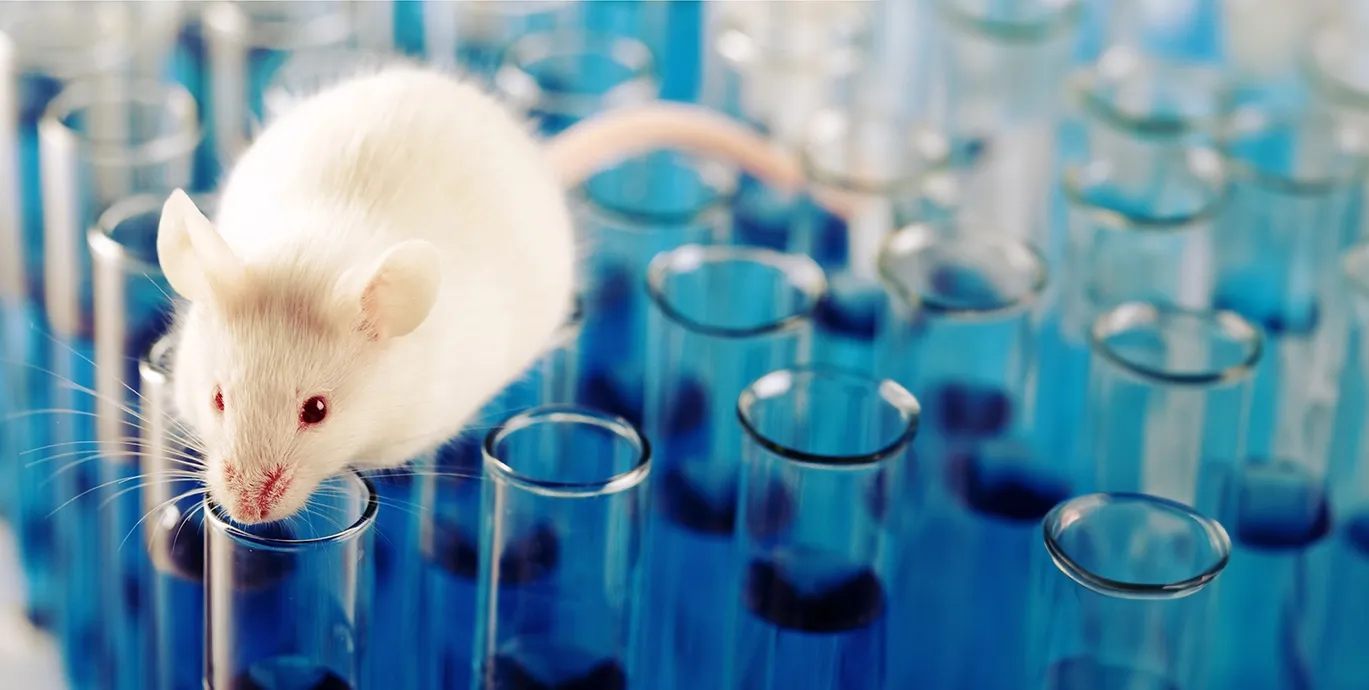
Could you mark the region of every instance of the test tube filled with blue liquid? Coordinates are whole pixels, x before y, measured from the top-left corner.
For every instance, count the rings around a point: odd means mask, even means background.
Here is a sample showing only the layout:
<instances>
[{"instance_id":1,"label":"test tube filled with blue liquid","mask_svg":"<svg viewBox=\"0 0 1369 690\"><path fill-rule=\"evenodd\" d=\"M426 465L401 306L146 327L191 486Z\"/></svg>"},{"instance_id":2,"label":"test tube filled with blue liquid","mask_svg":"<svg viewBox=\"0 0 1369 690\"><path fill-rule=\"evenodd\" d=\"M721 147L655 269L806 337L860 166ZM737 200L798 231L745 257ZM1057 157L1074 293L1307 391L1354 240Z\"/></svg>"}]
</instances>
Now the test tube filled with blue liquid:
<instances>
[{"instance_id":1,"label":"test tube filled with blue liquid","mask_svg":"<svg viewBox=\"0 0 1369 690\"><path fill-rule=\"evenodd\" d=\"M577 221L594 250L588 257L581 350L581 380L577 400L641 424L646 392L644 374L660 364L649 360L646 340L650 299L645 288L647 265L657 254L687 244L715 244L726 240L731 221L730 208L736 180L736 170L719 162L670 152L637 157L591 178L582 186L573 203Z\"/></svg>"},{"instance_id":2,"label":"test tube filled with blue liquid","mask_svg":"<svg viewBox=\"0 0 1369 690\"><path fill-rule=\"evenodd\" d=\"M356 40L355 14L342 0L241 2L213 1L198 8L198 20L187 23L179 43L177 77L191 89L202 107L201 125L206 135L196 157L195 189L210 189L216 187L225 168L245 149L260 128L264 114L262 96L275 72L291 54L350 45Z\"/></svg>"},{"instance_id":3,"label":"test tube filled with blue liquid","mask_svg":"<svg viewBox=\"0 0 1369 690\"><path fill-rule=\"evenodd\" d=\"M943 128L951 141L953 163L961 172L967 202L975 207L985 223L1034 242L1050 257L1058 241L1046 216L1051 196L1051 175L1054 171L1060 96L1083 5L1077 0L1037 0L1003 3L975 0L933 0L929 30L931 82L925 118Z\"/></svg>"},{"instance_id":4,"label":"test tube filled with blue liquid","mask_svg":"<svg viewBox=\"0 0 1369 690\"><path fill-rule=\"evenodd\" d=\"M1065 501L1048 514L1043 523L1044 545L1038 544L1032 566L1032 622L1028 633L1030 670L1017 687L1035 690L1184 690L1206 686L1206 634L1214 614L1209 586L1219 581L1228 562L1231 541L1221 524L1184 504L1145 494L1119 492L1087 494Z\"/></svg>"},{"instance_id":5,"label":"test tube filled with blue liquid","mask_svg":"<svg viewBox=\"0 0 1369 690\"><path fill-rule=\"evenodd\" d=\"M72 82L50 104L39 126L42 168L45 245L45 306L51 334L47 344L50 350L52 407L69 411L52 419L52 443L78 448L96 444L97 391L94 292L91 256L85 233L103 213L121 199L140 194L163 195L189 182L192 152L199 140L193 100L183 87L136 79L115 87L98 79ZM103 634L103 607L112 584L102 576L103 514L97 489L106 471L104 462L124 462L118 458L103 458L98 447L80 457L65 457L51 468L56 536L65 605L60 629L74 687L102 687L113 669L108 640ZM124 363L110 364L119 378L129 375Z\"/></svg>"},{"instance_id":6,"label":"test tube filled with blue liquid","mask_svg":"<svg viewBox=\"0 0 1369 690\"><path fill-rule=\"evenodd\" d=\"M580 11L575 0L521 0L517 2L426 2L422 28L425 55L429 62L440 65L454 65L479 80L491 83L506 58L505 53L510 44L524 36L560 29L574 30L581 28Z\"/></svg>"},{"instance_id":7,"label":"test tube filled with blue liquid","mask_svg":"<svg viewBox=\"0 0 1369 690\"><path fill-rule=\"evenodd\" d=\"M826 289L822 271L809 257L753 247L687 245L658 255L647 271L647 288L653 302L650 325L645 430L655 452L647 598L650 603L643 634L645 671L651 688L723 687L727 631L736 608L733 594L724 584L734 564L742 429L736 419L735 400L748 383L767 372L808 361L813 314ZM791 499L777 485L772 501L784 505Z\"/></svg>"},{"instance_id":8,"label":"test tube filled with blue liquid","mask_svg":"<svg viewBox=\"0 0 1369 690\"><path fill-rule=\"evenodd\" d=\"M149 600L144 606L150 609L152 642L150 660L152 669L144 686L152 690L199 690L203 687L204 621L204 502L203 463L198 444L175 412L171 382L175 343L173 334L161 337L139 360L142 468L146 478L141 498L143 514L147 516L137 528L143 533L129 538L130 544L145 544L152 568Z\"/></svg>"},{"instance_id":9,"label":"test tube filled with blue liquid","mask_svg":"<svg viewBox=\"0 0 1369 690\"><path fill-rule=\"evenodd\" d=\"M102 554L100 571L109 589L103 601L104 629L113 649L114 678L107 681L113 689L141 690L151 686L156 642L151 566L139 524L146 514L143 493L154 483L197 478L192 469L154 468L144 461L146 448L139 423L147 413L166 413L161 410L144 412L139 363L170 328L174 314L170 288L159 267L156 241L164 195L151 194L131 197L110 207L86 235L92 262L95 358L96 424L100 456L98 489L80 501L95 499Z\"/></svg>"},{"instance_id":10,"label":"test tube filled with blue liquid","mask_svg":"<svg viewBox=\"0 0 1369 690\"><path fill-rule=\"evenodd\" d=\"M1014 690L1022 673L1022 629L1029 586L1025 574L1043 515L1074 492L1080 473L1059 456L1043 452L1037 443L1033 404L1039 317L1048 302L1049 271L1038 249L1014 235L959 225L920 224L901 229L888 238L879 257L880 272L891 298L880 369L906 386L925 406L916 446L920 470L907 490L912 498L889 509L899 517L899 563L890 583L894 614L892 673L903 684ZM983 664L984 656L994 656L995 664Z\"/></svg>"},{"instance_id":11,"label":"test tube filled with blue liquid","mask_svg":"<svg viewBox=\"0 0 1369 690\"><path fill-rule=\"evenodd\" d=\"M509 44L492 76L493 84L499 95L513 107L532 118L544 136L554 136L578 121L613 108L644 103L656 99L660 92L655 58L647 45L635 39L611 34L568 29L559 29L528 34Z\"/></svg>"},{"instance_id":12,"label":"test tube filled with blue liquid","mask_svg":"<svg viewBox=\"0 0 1369 690\"><path fill-rule=\"evenodd\" d=\"M734 576L725 579L733 594L737 620L729 636L726 688L741 690L877 690L885 688L890 657L897 653L889 644L890 578L896 556L903 547L896 534L894 508L902 501L921 409L913 395L896 383L838 369L797 367L777 370L754 381L739 395L737 414L745 434L742 445ZM788 500L773 500L780 491Z\"/></svg>"},{"instance_id":13,"label":"test tube filled with blue liquid","mask_svg":"<svg viewBox=\"0 0 1369 690\"><path fill-rule=\"evenodd\" d=\"M52 463L34 461L79 449L69 446L56 448L50 435L51 379L44 302L44 244L38 124L47 106L66 82L79 77L113 73L128 63L130 48L126 41L126 16L114 2L88 6L70 3L11 3L1 18L7 48L4 113L5 131L0 134L0 163L9 202L3 205L7 216L0 254L5 256L3 322L0 328L4 343L0 377L10 389L15 408L4 420L4 435L18 454L0 459L13 468L17 539L26 580L28 616L39 628L53 625L61 599L54 576L55 560L50 479L54 470Z\"/></svg>"},{"instance_id":14,"label":"test tube filled with blue liquid","mask_svg":"<svg viewBox=\"0 0 1369 690\"><path fill-rule=\"evenodd\" d=\"M353 690L367 687L370 660L378 641L373 635L372 621L373 599L375 520L380 505L371 481L351 471L325 480L302 511L286 520L248 525L236 525L211 498L205 501L205 659L203 687L218 690Z\"/></svg>"},{"instance_id":15,"label":"test tube filled with blue liquid","mask_svg":"<svg viewBox=\"0 0 1369 690\"><path fill-rule=\"evenodd\" d=\"M424 633L418 641L420 687L460 690L470 686L476 616L480 535L486 519L482 508L483 466L481 447L486 431L516 414L539 405L573 402L576 391L577 345L582 315L579 299L567 323L554 336L546 354L474 416L468 429L437 450L432 468L423 470L419 479L420 521L418 536L422 561L422 600L424 604ZM520 546L506 547L520 559L548 558L540 567L507 572L501 577L541 573L555 565L554 552L542 550L540 533L531 532ZM395 620L395 625L409 625L411 621Z\"/></svg>"},{"instance_id":16,"label":"test tube filled with blue liquid","mask_svg":"<svg viewBox=\"0 0 1369 690\"><path fill-rule=\"evenodd\" d=\"M577 406L552 405L534 408L511 418L487 436L483 447L485 474L483 505L487 518L480 534L478 614L471 687L486 690L502 688L601 688L615 690L653 686L638 679L632 656L640 616L649 604L639 595L644 572L643 550L649 499L647 479L651 468L650 446L636 428L624 419Z\"/></svg>"}]
</instances>

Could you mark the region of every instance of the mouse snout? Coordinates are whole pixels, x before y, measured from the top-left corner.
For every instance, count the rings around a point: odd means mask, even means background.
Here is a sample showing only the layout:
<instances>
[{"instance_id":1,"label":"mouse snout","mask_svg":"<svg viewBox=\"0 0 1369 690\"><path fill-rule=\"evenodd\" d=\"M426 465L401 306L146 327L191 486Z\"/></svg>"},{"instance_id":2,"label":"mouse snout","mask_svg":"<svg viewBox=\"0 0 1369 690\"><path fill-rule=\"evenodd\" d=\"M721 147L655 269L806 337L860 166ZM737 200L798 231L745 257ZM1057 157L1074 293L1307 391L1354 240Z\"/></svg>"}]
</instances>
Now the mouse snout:
<instances>
[{"instance_id":1,"label":"mouse snout","mask_svg":"<svg viewBox=\"0 0 1369 690\"><path fill-rule=\"evenodd\" d=\"M293 478L284 465L275 465L259 473L246 472L242 468L226 462L223 468L224 477L229 493L231 505L227 507L231 516L239 522L248 523L267 521L290 487Z\"/></svg>"}]
</instances>

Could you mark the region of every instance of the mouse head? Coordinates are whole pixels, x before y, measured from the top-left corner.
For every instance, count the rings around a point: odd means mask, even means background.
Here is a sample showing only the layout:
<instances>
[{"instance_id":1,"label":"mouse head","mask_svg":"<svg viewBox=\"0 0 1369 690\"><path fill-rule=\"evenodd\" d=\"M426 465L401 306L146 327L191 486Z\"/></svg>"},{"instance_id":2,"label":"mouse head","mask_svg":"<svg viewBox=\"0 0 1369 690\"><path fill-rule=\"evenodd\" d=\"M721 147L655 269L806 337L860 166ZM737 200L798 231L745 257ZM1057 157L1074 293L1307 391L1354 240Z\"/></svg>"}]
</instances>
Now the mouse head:
<instances>
[{"instance_id":1,"label":"mouse head","mask_svg":"<svg viewBox=\"0 0 1369 690\"><path fill-rule=\"evenodd\" d=\"M375 362L395 339L404 337L425 321L436 298L440 270L433 247L422 241L401 242L367 264L327 276L296 261L283 261L278 265L249 265L240 259L188 197L179 189L164 203L158 238L159 261L170 286L191 305L183 314L172 374L177 409L206 447L206 483L211 497L235 520L244 524L273 521L292 515L304 505L320 481L343 470L369 441L358 431L375 427L366 405Z\"/></svg>"}]
</instances>

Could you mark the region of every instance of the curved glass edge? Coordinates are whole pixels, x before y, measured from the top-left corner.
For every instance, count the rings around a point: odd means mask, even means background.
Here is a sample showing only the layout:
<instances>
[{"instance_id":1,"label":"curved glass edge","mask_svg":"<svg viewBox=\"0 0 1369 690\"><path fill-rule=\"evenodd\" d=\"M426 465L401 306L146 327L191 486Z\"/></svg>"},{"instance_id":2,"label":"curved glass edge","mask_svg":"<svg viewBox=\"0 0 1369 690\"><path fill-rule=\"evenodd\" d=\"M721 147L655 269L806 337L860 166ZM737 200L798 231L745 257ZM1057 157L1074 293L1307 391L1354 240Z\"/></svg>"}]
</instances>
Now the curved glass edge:
<instances>
[{"instance_id":1,"label":"curved glass edge","mask_svg":"<svg viewBox=\"0 0 1369 690\"><path fill-rule=\"evenodd\" d=\"M954 167L953 146L944 134L932 127L920 124L908 126L893 112L863 112L853 117L851 110L828 108L812 114L804 128L804 137L798 152L799 161L806 178L814 185L861 195L896 196L920 192L927 178L951 172ZM890 158L898 168L893 173L874 179L858 176L844 169L826 164L822 153L832 146L844 146L854 135L853 130L864 125L886 129L891 142L906 144L906 155L895 155ZM849 161L851 156L836 156L843 161Z\"/></svg>"},{"instance_id":2,"label":"curved glass edge","mask_svg":"<svg viewBox=\"0 0 1369 690\"><path fill-rule=\"evenodd\" d=\"M624 418L584 406L572 404L550 404L532 408L511 417L491 430L486 436L482 445L484 465L492 478L496 477L515 487L540 495L558 498L588 498L621 493L640 485L649 475L652 454L649 440L630 422ZM522 474L500 457L499 447L508 436L539 424L571 424L588 426L606 430L633 446L638 458L630 468L599 480L584 482L560 482L538 479Z\"/></svg>"},{"instance_id":3,"label":"curved glass edge","mask_svg":"<svg viewBox=\"0 0 1369 690\"><path fill-rule=\"evenodd\" d=\"M905 227L885 236L877 258L877 270L885 287L891 289L905 304L926 306L942 316L967 319L995 319L1029 310L1039 301L1046 292L1050 282L1048 263L1041 251L1029 241L1015 236L973 229L966 232L947 233L930 223L919 223ZM1026 282L1027 288L1020 293L989 308L967 308L939 302L904 286L906 281L899 279L892 265L895 257L920 252L943 243L991 248L1018 254L1030 276Z\"/></svg>"},{"instance_id":4,"label":"curved glass edge","mask_svg":"<svg viewBox=\"0 0 1369 690\"><path fill-rule=\"evenodd\" d=\"M1089 332L1091 350L1122 370L1145 381L1162 385L1189 387L1211 387L1249 379L1263 354L1264 336L1261 330L1235 312L1223 310L1196 310L1170 305L1162 305L1145 302L1126 302L1109 309L1094 320ZM1163 324L1178 319L1193 319L1207 322L1214 330L1243 345L1242 357L1231 364L1203 371L1179 373L1156 368L1139 363L1114 351L1107 343L1108 338L1136 327L1163 328Z\"/></svg>"},{"instance_id":5,"label":"curved glass edge","mask_svg":"<svg viewBox=\"0 0 1369 690\"><path fill-rule=\"evenodd\" d=\"M102 75L74 79L54 97L45 110L39 125L41 133L60 133L95 164L113 166L140 166L162 164L190 156L201 141L203 132L198 123L197 104L192 94L182 85L149 78L133 78L119 84L119 89L113 89ZM67 118L81 110L103 103L134 103L163 109L174 117L175 130L132 145L125 141L105 141L95 140L67 125Z\"/></svg>"},{"instance_id":6,"label":"curved glass edge","mask_svg":"<svg viewBox=\"0 0 1369 690\"><path fill-rule=\"evenodd\" d=\"M1094 202L1086 192L1098 184L1101 168L1098 161L1087 161L1065 165L1061 175L1061 188L1067 202L1077 211L1085 213L1100 227L1120 231L1180 234L1197 229L1216 220L1225 208L1230 195L1227 176L1216 149L1198 146L1184 150L1185 170L1204 186L1204 202L1191 212L1171 215L1150 215L1126 212Z\"/></svg>"},{"instance_id":7,"label":"curved glass edge","mask_svg":"<svg viewBox=\"0 0 1369 690\"><path fill-rule=\"evenodd\" d=\"M989 18L963 8L964 0L934 0L933 4L938 14L960 29L1006 42L1017 43L1041 43L1060 38L1073 29L1082 17L1085 3L1080 0L1061 0L1050 4L1055 5L1050 12L1044 13L1034 21L1019 21Z\"/></svg>"},{"instance_id":8,"label":"curved glass edge","mask_svg":"<svg viewBox=\"0 0 1369 690\"><path fill-rule=\"evenodd\" d=\"M1141 493L1114 492L1088 494L1072 498L1057 505L1044 518L1042 531L1044 544L1052 560L1061 572L1085 588L1108 597L1147 600L1179 599L1197 593L1217 578L1229 562L1231 547L1230 537L1220 523L1197 512L1188 506L1175 501ZM1192 523L1207 537L1214 552L1213 561L1188 578L1174 582L1156 583L1138 583L1117 581L1095 574L1078 564L1059 542L1059 537L1071 524L1088 518L1090 513L1118 503L1141 504L1148 508L1172 514Z\"/></svg>"},{"instance_id":9,"label":"curved glass edge","mask_svg":"<svg viewBox=\"0 0 1369 690\"><path fill-rule=\"evenodd\" d=\"M349 526L333 534L321 537L305 539L274 539L255 535L232 524L222 513L222 508L206 493L204 497L206 520L211 529L224 533L236 542L247 544L255 548L276 551L297 551L315 547L344 542L354 539L373 526L379 507L379 496L371 480L356 470L350 470L339 477L360 483L365 502L361 515Z\"/></svg>"},{"instance_id":10,"label":"curved glass edge","mask_svg":"<svg viewBox=\"0 0 1369 690\"><path fill-rule=\"evenodd\" d=\"M113 238L115 231L125 222L142 215L159 214L166 201L164 196L147 194L121 198L99 216L94 224L87 232L87 242L94 258L122 267L125 272L156 276L161 274L160 263L148 261L128 250L127 245ZM212 194L195 194L190 196L200 210L214 207L218 197Z\"/></svg>"}]
</instances>

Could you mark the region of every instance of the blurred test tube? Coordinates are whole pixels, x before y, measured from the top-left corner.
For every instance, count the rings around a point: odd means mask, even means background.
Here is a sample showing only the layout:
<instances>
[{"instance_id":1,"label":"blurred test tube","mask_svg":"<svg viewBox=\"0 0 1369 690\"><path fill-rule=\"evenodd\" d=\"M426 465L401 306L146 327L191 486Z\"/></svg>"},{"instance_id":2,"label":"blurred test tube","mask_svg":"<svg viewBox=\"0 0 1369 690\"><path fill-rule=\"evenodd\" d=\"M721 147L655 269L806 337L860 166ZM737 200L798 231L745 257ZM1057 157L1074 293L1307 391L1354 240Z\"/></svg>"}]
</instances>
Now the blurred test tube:
<instances>
[{"instance_id":1,"label":"blurred test tube","mask_svg":"<svg viewBox=\"0 0 1369 690\"><path fill-rule=\"evenodd\" d=\"M885 687L891 648L888 641L890 572L901 547L893 528L893 506L901 502L920 414L919 401L895 383L837 369L800 367L777 370L754 381L740 394L736 412L745 433L739 494L736 574L727 580L739 612L730 638L727 689L879 690ZM788 500L775 502L776 491Z\"/></svg>"},{"instance_id":2,"label":"blurred test tube","mask_svg":"<svg viewBox=\"0 0 1369 690\"><path fill-rule=\"evenodd\" d=\"M1060 88L1064 82L1081 8L1079 0L1039 0L1005 3L992 0L933 0L934 18L927 38L935 43L930 60L932 75L925 119L939 126L951 139L953 161L961 173L965 203L992 226L1031 240L1050 256L1057 242L1047 217L1055 155Z\"/></svg>"},{"instance_id":3,"label":"blurred test tube","mask_svg":"<svg viewBox=\"0 0 1369 690\"><path fill-rule=\"evenodd\" d=\"M424 633L418 640L420 687L458 690L469 687L473 659L480 535L486 520L482 507L483 467L481 446L486 429L534 406L574 402L578 343L582 314L578 304L571 317L553 339L547 352L528 372L485 406L473 417L470 428L438 449L432 469L420 470L419 493L421 522L418 535L423 568ZM538 552L536 532L521 547L506 546L507 552L524 554L522 569L502 574L509 583L522 574L535 576L555 568L555 561L547 561L537 568L528 567L526 559L552 556L550 552ZM394 619L395 626L412 622Z\"/></svg>"},{"instance_id":4,"label":"blurred test tube","mask_svg":"<svg viewBox=\"0 0 1369 690\"><path fill-rule=\"evenodd\" d=\"M361 71L367 71L398 58L394 53L365 47L338 46L294 53L287 57L271 76L262 93L262 123L269 122L279 117L300 100Z\"/></svg>"},{"instance_id":5,"label":"blurred test tube","mask_svg":"<svg viewBox=\"0 0 1369 690\"><path fill-rule=\"evenodd\" d=\"M879 369L904 385L925 405L916 447L920 466L909 499L889 510L899 516L901 551L891 590L894 645L901 651L889 660L896 683L1006 690L1018 688L1022 671L1023 627L1029 582L1025 576L1041 518L1080 484L1076 469L1058 455L1041 452L1036 442L1034 398L1038 320L1048 302L1049 273L1041 253L1020 237L954 225L918 224L901 229L887 239L879 258L880 272L892 298ZM981 663L990 654L997 660L992 664Z\"/></svg>"},{"instance_id":6,"label":"blurred test tube","mask_svg":"<svg viewBox=\"0 0 1369 690\"><path fill-rule=\"evenodd\" d=\"M1264 353L1264 338L1257 328L1234 313L1190 310L1140 301L1123 303L1099 315L1090 330L1091 364L1088 413L1081 435L1083 460L1093 471L1093 488L1103 491L1142 492L1205 509L1215 508L1214 496L1207 493L1207 478L1242 459L1253 373Z\"/></svg>"},{"instance_id":7,"label":"blurred test tube","mask_svg":"<svg viewBox=\"0 0 1369 690\"><path fill-rule=\"evenodd\" d=\"M487 690L516 687L625 689L656 686L640 681L633 662L640 617L649 604L639 595L645 568L642 556L649 499L647 478L651 470L650 445L628 421L576 406L541 406L513 417L487 436L484 446L485 475L483 509L488 517L481 531L478 612L472 687Z\"/></svg>"},{"instance_id":8,"label":"blurred test tube","mask_svg":"<svg viewBox=\"0 0 1369 690\"><path fill-rule=\"evenodd\" d=\"M1230 541L1221 524L1185 505L1149 495L1119 492L1082 495L1059 504L1043 521L1044 545L1036 547L1033 560L1032 626L1029 633L1031 670L1018 687L1035 690L1172 689L1205 687L1205 632L1213 614L1209 586L1220 579L1229 559Z\"/></svg>"},{"instance_id":9,"label":"blurred test tube","mask_svg":"<svg viewBox=\"0 0 1369 690\"><path fill-rule=\"evenodd\" d=\"M151 570L139 524L146 512L143 494L151 484L189 478L187 469L155 468L144 459L148 453L138 430L144 414L165 412L161 410L144 412L139 373L140 362L170 327L173 317L171 292L158 263L156 239L164 195L154 194L130 197L113 205L87 233L92 269L97 440L100 454L99 489L81 500L96 499L102 552L101 573L110 588L103 602L104 627L111 644L115 676L107 681L111 690L142 690L152 685L155 638Z\"/></svg>"},{"instance_id":10,"label":"blurred test tube","mask_svg":"<svg viewBox=\"0 0 1369 690\"><path fill-rule=\"evenodd\" d=\"M52 407L70 412L53 418L52 443L77 448L96 442L97 384L94 338L94 287L86 232L116 201L138 194L164 195L190 181L191 157L199 138L193 99L183 87L140 79L119 85L97 79L71 82L49 105L39 126L45 242L45 296L52 372ZM99 687L110 674L109 641L101 634L106 587L113 587L101 575L103 515L96 494L107 462L122 463L121 458L101 458L97 450L80 457L66 456L53 471L52 495L66 600L62 633L74 686ZM114 363L116 377L129 375L122 363ZM121 424L123 411L114 407Z\"/></svg>"},{"instance_id":11,"label":"blurred test tube","mask_svg":"<svg viewBox=\"0 0 1369 690\"><path fill-rule=\"evenodd\" d=\"M653 688L724 687L724 659L735 600L725 584L733 563L742 431L736 416L735 399L750 382L769 371L808 361L813 313L826 288L822 271L809 257L750 247L688 245L657 255L648 268L646 282L653 303L649 331L645 433L652 440L655 458L647 597L650 603L643 636L648 685ZM781 490L772 497L779 505L790 500Z\"/></svg>"},{"instance_id":12,"label":"blurred test tube","mask_svg":"<svg viewBox=\"0 0 1369 690\"><path fill-rule=\"evenodd\" d=\"M566 29L533 32L510 43L492 75L493 85L507 103L536 121L543 136L553 136L578 121L617 107L644 103L655 99L660 91L654 56L646 44L628 37Z\"/></svg>"},{"instance_id":13,"label":"blurred test tube","mask_svg":"<svg viewBox=\"0 0 1369 690\"><path fill-rule=\"evenodd\" d=\"M515 2L493 1L461 2L426 2L422 25L424 52L428 62L439 65L459 67L480 80L491 82L505 57L505 52L511 43L523 36L558 29L574 30L581 29L581 11L576 0L519 0Z\"/></svg>"},{"instance_id":14,"label":"blurred test tube","mask_svg":"<svg viewBox=\"0 0 1369 690\"><path fill-rule=\"evenodd\" d=\"M352 690L366 687L375 640L370 622L374 608L373 595L375 524L379 500L370 481L354 472L325 479L305 508L291 520L244 526L234 525L208 497L204 505L206 527L205 596L205 659L203 688L298 688Z\"/></svg>"},{"instance_id":15,"label":"blurred test tube","mask_svg":"<svg viewBox=\"0 0 1369 690\"><path fill-rule=\"evenodd\" d=\"M203 687L204 621L204 532L202 462L196 442L175 414L170 378L175 346L174 336L163 336L139 360L141 402L141 449L144 472L150 476L142 493L142 510L147 517L140 526L153 568L151 579L151 598L153 642L151 661L153 668L145 687L154 690L195 690Z\"/></svg>"},{"instance_id":16,"label":"blurred test tube","mask_svg":"<svg viewBox=\"0 0 1369 690\"><path fill-rule=\"evenodd\" d=\"M180 40L177 76L192 89L203 109L200 120L206 135L197 156L195 182L197 190L217 187L221 173L248 145L264 114L262 96L273 74L291 54L350 45L356 41L356 15L343 0L319 0L295 3L289 0L242 1L216 0L198 6L198 16L186 24Z\"/></svg>"},{"instance_id":17,"label":"blurred test tube","mask_svg":"<svg viewBox=\"0 0 1369 690\"><path fill-rule=\"evenodd\" d=\"M130 62L127 17L114 2L88 6L71 3L12 2L0 14L0 29L4 35L3 127L0 131L0 178L3 182L3 221L0 226L0 307L5 310L0 332L4 343L0 379L8 389L15 407L2 424L7 447L11 443L14 455L0 457L16 500L16 534L25 573L28 618L41 629L52 625L60 598L53 577L55 550L48 486L53 470L51 462L33 463L33 449L45 448L44 457L69 452L73 448L50 448L51 379L44 314L44 264L43 216L39 161L38 124L45 109L66 82L81 77L115 74Z\"/></svg>"}]
</instances>

